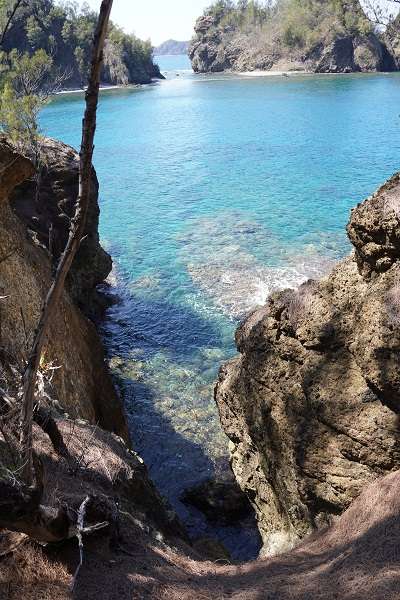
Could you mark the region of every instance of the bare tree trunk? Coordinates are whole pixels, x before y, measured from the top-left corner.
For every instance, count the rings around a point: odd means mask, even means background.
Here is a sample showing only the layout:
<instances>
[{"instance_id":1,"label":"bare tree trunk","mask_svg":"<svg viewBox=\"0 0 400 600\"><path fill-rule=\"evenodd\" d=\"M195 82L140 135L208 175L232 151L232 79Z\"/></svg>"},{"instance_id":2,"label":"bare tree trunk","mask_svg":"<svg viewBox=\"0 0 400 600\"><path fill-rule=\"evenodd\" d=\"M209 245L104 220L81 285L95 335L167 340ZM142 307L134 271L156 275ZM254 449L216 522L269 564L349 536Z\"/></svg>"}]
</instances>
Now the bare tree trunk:
<instances>
[{"instance_id":1,"label":"bare tree trunk","mask_svg":"<svg viewBox=\"0 0 400 600\"><path fill-rule=\"evenodd\" d=\"M16 0L11 10L8 15L8 18L5 25L0 37L0 48L2 47L9 28L16 13L19 8L23 3L23 0Z\"/></svg>"},{"instance_id":2,"label":"bare tree trunk","mask_svg":"<svg viewBox=\"0 0 400 600\"><path fill-rule=\"evenodd\" d=\"M82 128L82 138L80 154L79 189L75 215L71 225L70 233L67 245L61 257L53 283L48 293L43 306L40 320L36 331L35 338L24 375L24 385L21 420L21 434L20 439L22 452L23 472L24 479L29 485L32 481L32 427L34 400L36 380L43 348L51 321L56 311L59 301L64 289L65 281L84 234L89 201L96 118L100 80L100 75L103 57L103 49L113 0L102 0L98 21L94 37L91 66L88 86L85 97L86 105Z\"/></svg>"}]
</instances>

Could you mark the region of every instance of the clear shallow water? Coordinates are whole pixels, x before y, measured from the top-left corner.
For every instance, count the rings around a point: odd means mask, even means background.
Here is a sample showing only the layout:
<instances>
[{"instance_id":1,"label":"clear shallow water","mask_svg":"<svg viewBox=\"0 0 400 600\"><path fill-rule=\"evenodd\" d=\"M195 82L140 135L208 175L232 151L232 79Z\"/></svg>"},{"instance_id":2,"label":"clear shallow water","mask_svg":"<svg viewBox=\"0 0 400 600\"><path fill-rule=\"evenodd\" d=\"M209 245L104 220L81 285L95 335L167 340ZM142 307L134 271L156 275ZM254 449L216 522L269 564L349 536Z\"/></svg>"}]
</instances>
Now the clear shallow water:
<instances>
[{"instance_id":1,"label":"clear shallow water","mask_svg":"<svg viewBox=\"0 0 400 600\"><path fill-rule=\"evenodd\" d=\"M94 159L101 186L101 237L116 262L112 280L122 301L112 308L104 332L113 368L120 377L135 445L143 456L157 485L173 504L192 532L216 535L198 512L186 508L178 499L184 489L210 476L227 473L227 441L221 431L212 393L220 362L235 354L233 339L238 320L255 305L262 303L272 289L296 285L309 276L316 276L349 250L344 231L350 209L398 169L400 144L400 77L396 75L312 76L249 78L241 76L198 76L185 72L162 83L140 89L102 92ZM83 100L80 94L58 97L41 115L45 132L75 146L79 145ZM237 557L252 557L257 551L257 540L250 525L248 529L220 528L216 532Z\"/></svg>"}]
</instances>

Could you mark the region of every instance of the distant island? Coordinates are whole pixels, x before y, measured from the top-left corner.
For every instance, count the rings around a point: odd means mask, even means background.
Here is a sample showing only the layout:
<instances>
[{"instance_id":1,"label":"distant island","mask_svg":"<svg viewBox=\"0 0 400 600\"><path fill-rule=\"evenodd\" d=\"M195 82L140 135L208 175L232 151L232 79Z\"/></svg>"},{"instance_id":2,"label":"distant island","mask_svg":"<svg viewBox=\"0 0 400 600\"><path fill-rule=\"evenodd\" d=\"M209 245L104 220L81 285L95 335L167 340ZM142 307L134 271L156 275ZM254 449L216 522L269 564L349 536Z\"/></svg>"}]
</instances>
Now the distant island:
<instances>
[{"instance_id":1,"label":"distant island","mask_svg":"<svg viewBox=\"0 0 400 600\"><path fill-rule=\"evenodd\" d=\"M187 54L189 46L190 41L180 41L169 39L158 46L154 48L154 56L169 55L180 55Z\"/></svg>"},{"instance_id":2,"label":"distant island","mask_svg":"<svg viewBox=\"0 0 400 600\"><path fill-rule=\"evenodd\" d=\"M367 16L358 0L314 0L303 4L296 0L278 0L272 3L243 0L219 0L206 9L195 25L195 35L190 44L188 53L194 72L247 71L295 71L327 73L398 71L399 49L398 19L388 27L386 37Z\"/></svg>"}]
</instances>

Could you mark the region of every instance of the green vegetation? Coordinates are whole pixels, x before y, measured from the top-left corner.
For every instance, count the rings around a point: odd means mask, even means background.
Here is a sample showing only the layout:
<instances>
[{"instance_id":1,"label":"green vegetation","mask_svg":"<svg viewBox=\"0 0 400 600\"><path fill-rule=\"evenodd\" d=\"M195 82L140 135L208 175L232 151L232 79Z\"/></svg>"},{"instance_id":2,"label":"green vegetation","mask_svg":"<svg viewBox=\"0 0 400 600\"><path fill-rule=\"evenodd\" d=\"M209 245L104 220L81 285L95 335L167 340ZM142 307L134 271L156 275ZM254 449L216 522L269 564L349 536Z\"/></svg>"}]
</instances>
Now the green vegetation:
<instances>
[{"instance_id":1,"label":"green vegetation","mask_svg":"<svg viewBox=\"0 0 400 600\"><path fill-rule=\"evenodd\" d=\"M207 9L206 14L213 16L219 27L232 28L246 34L254 32L275 44L292 49L307 49L333 33L343 33L364 35L372 31L372 25L360 7L358 2L351 0L279 0L275 2L271 0L262 1L252 0L219 0Z\"/></svg>"},{"instance_id":2,"label":"green vegetation","mask_svg":"<svg viewBox=\"0 0 400 600\"><path fill-rule=\"evenodd\" d=\"M62 76L49 77L53 70L53 59L43 50L38 50L31 56L26 53L21 55L18 51L12 50L7 57L7 68L2 75L0 98L0 127L14 145L18 147L21 151L31 155L35 165L38 167L40 162L40 151L38 119L39 112L50 96L62 82Z\"/></svg>"},{"instance_id":3,"label":"green vegetation","mask_svg":"<svg viewBox=\"0 0 400 600\"><path fill-rule=\"evenodd\" d=\"M39 193L43 166L42 139L38 122L38 114L52 95L63 87L85 86L88 78L92 52L93 39L98 15L85 4L80 9L77 2L69 1L57 4L52 0L0 0L0 129L21 152L30 157L35 167L36 188ZM101 76L102 82L112 84L145 83L160 74L152 59L152 48L150 42L143 42L132 35L128 35L110 22L104 48L104 60Z\"/></svg>"},{"instance_id":4,"label":"green vegetation","mask_svg":"<svg viewBox=\"0 0 400 600\"><path fill-rule=\"evenodd\" d=\"M234 26L243 29L256 25L262 25L272 16L274 3L272 0L264 2L260 2L256 0L238 0L236 3L231 0L219 0L208 8L206 12L218 19L219 23L224 26Z\"/></svg>"},{"instance_id":5,"label":"green vegetation","mask_svg":"<svg viewBox=\"0 0 400 600\"><path fill-rule=\"evenodd\" d=\"M347 3L342 0L331 0L322 2L318 0L286 0L278 4L278 16L281 23L282 39L286 46L304 48L311 47L319 41L328 37L332 32L353 35L365 35L370 32L372 28L371 24L359 7L358 3Z\"/></svg>"},{"instance_id":6,"label":"green vegetation","mask_svg":"<svg viewBox=\"0 0 400 600\"><path fill-rule=\"evenodd\" d=\"M10 53L15 49L22 55L32 56L39 50L43 51L51 58L54 70L66 73L66 86L82 86L86 83L90 62L90 52L97 16L85 3L80 9L78 3L70 0L58 3L53 0L31 0L21 4L16 12L2 44L3 54L1 58L3 65L8 66ZM102 75L102 81L109 84L124 83L146 83L159 74L152 60L152 49L150 41L143 42L134 36L127 34L111 22L105 49L105 57ZM4 26L15 4L14 0L0 0L0 27Z\"/></svg>"}]
</instances>

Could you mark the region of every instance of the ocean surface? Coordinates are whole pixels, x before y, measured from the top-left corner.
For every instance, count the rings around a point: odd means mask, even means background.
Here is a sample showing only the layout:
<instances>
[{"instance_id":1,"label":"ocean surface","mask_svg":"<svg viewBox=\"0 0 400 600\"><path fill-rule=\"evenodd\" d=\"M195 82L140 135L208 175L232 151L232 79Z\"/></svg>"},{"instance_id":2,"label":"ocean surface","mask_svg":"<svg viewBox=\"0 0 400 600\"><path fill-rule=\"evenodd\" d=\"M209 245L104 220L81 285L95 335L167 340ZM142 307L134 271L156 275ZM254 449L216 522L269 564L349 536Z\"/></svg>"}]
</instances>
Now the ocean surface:
<instances>
[{"instance_id":1,"label":"ocean surface","mask_svg":"<svg viewBox=\"0 0 400 600\"><path fill-rule=\"evenodd\" d=\"M400 75L377 75L248 77L240 75L193 75L187 57L161 57L157 59L167 80L141 88L101 92L94 161L100 182L101 239L115 261L110 283L119 300L109 311L104 333L111 365L124 395L135 447L141 453L158 488L166 495L193 534L219 536L237 558L255 557L259 542L252 522L243 527L212 527L196 509L189 509L179 500L183 490L213 476L225 477L228 472L228 440L221 431L213 398L213 387L221 362L235 355L234 332L238 323L252 308L263 303L271 290L293 286L323 273L350 249L344 232L350 209L396 171L400 164ZM58 97L41 113L42 131L77 147L80 142L83 96L72 94Z\"/></svg>"}]
</instances>

